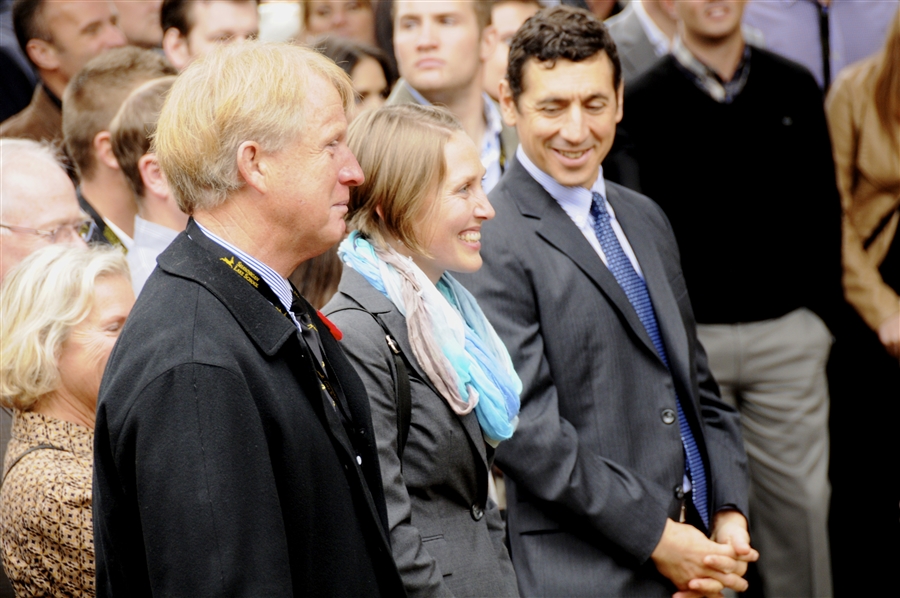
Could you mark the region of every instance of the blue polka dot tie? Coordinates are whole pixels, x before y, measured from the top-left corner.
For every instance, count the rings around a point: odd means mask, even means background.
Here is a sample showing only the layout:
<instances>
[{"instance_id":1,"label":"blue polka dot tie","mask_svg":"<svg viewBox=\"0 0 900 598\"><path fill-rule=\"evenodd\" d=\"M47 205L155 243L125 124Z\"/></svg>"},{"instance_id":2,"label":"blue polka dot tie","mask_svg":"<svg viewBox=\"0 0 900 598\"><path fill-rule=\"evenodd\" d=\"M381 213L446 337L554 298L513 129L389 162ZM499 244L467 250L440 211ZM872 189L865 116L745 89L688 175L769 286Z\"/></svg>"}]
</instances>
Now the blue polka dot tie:
<instances>
[{"instance_id":1,"label":"blue polka dot tie","mask_svg":"<svg viewBox=\"0 0 900 598\"><path fill-rule=\"evenodd\" d=\"M603 198L599 193L592 193L591 215L594 219L594 230L608 263L608 268L615 278L631 303L665 366L669 370L669 364L652 303L644 280L639 276L621 246L611 225L610 217ZM708 529L707 491L705 470L700 452L682 408L681 402L676 391L676 406L681 438L686 456L686 470L692 482L692 500L704 523Z\"/></svg>"}]
</instances>

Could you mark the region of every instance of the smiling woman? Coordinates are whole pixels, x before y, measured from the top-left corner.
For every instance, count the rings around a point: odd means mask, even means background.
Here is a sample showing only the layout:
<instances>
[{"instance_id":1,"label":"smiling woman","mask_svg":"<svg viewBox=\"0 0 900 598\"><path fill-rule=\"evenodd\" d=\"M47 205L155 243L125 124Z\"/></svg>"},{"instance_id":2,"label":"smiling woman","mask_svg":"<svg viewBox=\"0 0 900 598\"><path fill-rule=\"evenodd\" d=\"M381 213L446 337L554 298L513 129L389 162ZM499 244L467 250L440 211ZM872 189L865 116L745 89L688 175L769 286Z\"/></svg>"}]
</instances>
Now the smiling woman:
<instances>
[{"instance_id":1,"label":"smiling woman","mask_svg":"<svg viewBox=\"0 0 900 598\"><path fill-rule=\"evenodd\" d=\"M393 554L409 596L518 596L516 580L503 539L503 525L496 505L487 497L488 474L496 445L512 436L516 426L521 386L506 350L472 296L447 271L473 272L480 267L481 225L495 214L480 185L484 172L477 149L454 116L442 109L411 104L388 107L361 115L351 124L348 140L363 169L365 183L351 190L349 225L353 230L338 251L346 264L338 293L324 309L344 333L342 346L368 390L387 506Z\"/></svg>"},{"instance_id":2,"label":"smiling woman","mask_svg":"<svg viewBox=\"0 0 900 598\"><path fill-rule=\"evenodd\" d=\"M4 567L18 595L94 596L94 560L92 518L92 490L93 432L100 381L108 358L135 300L124 255L117 249L52 245L34 252L5 278L0 294L0 403L14 411L12 437L6 454L0 497L0 542Z\"/></svg>"}]
</instances>

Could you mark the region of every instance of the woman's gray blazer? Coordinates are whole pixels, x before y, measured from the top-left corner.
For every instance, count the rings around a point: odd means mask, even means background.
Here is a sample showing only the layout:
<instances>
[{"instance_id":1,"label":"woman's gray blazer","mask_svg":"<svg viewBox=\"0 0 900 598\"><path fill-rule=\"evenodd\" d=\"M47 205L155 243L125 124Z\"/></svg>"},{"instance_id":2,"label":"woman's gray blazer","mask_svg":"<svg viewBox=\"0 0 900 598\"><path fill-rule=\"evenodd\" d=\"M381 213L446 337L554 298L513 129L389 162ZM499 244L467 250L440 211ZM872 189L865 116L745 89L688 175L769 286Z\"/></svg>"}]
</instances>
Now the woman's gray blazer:
<instances>
[{"instance_id":1,"label":"woman's gray blazer","mask_svg":"<svg viewBox=\"0 0 900 598\"><path fill-rule=\"evenodd\" d=\"M518 596L515 574L504 541L504 525L496 505L487 497L487 478L494 451L484 443L475 412L459 417L435 390L412 354L405 319L390 301L353 270L345 266L338 292L323 310L343 333L342 348L365 384L369 397L387 506L393 555L410 597L441 596ZM396 401L393 358L379 323L361 308L380 317L413 368L409 371L411 391L411 425L401 464L398 457Z\"/></svg>"}]
</instances>

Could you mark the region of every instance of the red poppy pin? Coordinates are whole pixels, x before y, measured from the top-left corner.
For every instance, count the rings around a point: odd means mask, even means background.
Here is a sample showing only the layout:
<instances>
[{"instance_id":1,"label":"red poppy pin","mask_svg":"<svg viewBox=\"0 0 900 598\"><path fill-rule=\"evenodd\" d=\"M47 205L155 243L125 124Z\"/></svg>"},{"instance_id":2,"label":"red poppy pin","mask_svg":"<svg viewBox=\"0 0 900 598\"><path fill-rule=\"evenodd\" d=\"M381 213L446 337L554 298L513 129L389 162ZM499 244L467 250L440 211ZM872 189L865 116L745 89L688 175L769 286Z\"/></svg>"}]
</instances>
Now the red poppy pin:
<instances>
[{"instance_id":1,"label":"red poppy pin","mask_svg":"<svg viewBox=\"0 0 900 598\"><path fill-rule=\"evenodd\" d=\"M328 319L322 312L317 310L317 315L326 326L333 336L337 341L341 341L343 337L342 333L335 324Z\"/></svg>"}]
</instances>

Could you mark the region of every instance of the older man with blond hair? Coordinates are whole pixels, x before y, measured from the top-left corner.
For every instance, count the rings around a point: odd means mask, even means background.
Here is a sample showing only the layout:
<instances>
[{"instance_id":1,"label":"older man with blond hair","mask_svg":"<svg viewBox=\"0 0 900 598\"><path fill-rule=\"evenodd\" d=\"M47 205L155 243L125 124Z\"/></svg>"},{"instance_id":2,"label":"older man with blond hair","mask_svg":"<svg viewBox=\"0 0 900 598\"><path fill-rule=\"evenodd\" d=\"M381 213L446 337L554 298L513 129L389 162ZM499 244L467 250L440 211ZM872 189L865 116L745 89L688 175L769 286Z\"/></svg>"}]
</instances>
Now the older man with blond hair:
<instances>
[{"instance_id":1,"label":"older man with blond hair","mask_svg":"<svg viewBox=\"0 0 900 598\"><path fill-rule=\"evenodd\" d=\"M286 280L298 264L332 246L343 234L350 187L363 182L361 169L346 144L347 111L354 101L350 79L334 64L307 48L250 43L218 48L189 66L174 83L159 118L155 142L158 161L182 210L193 216L186 229L161 255L109 360L98 403L95 452L94 513L98 595L273 596L305 595L402 596L403 586L390 554L384 498L366 392L338 345L339 332L322 319ZM266 73L266 85L258 85L260 72Z\"/></svg>"}]
</instances>

